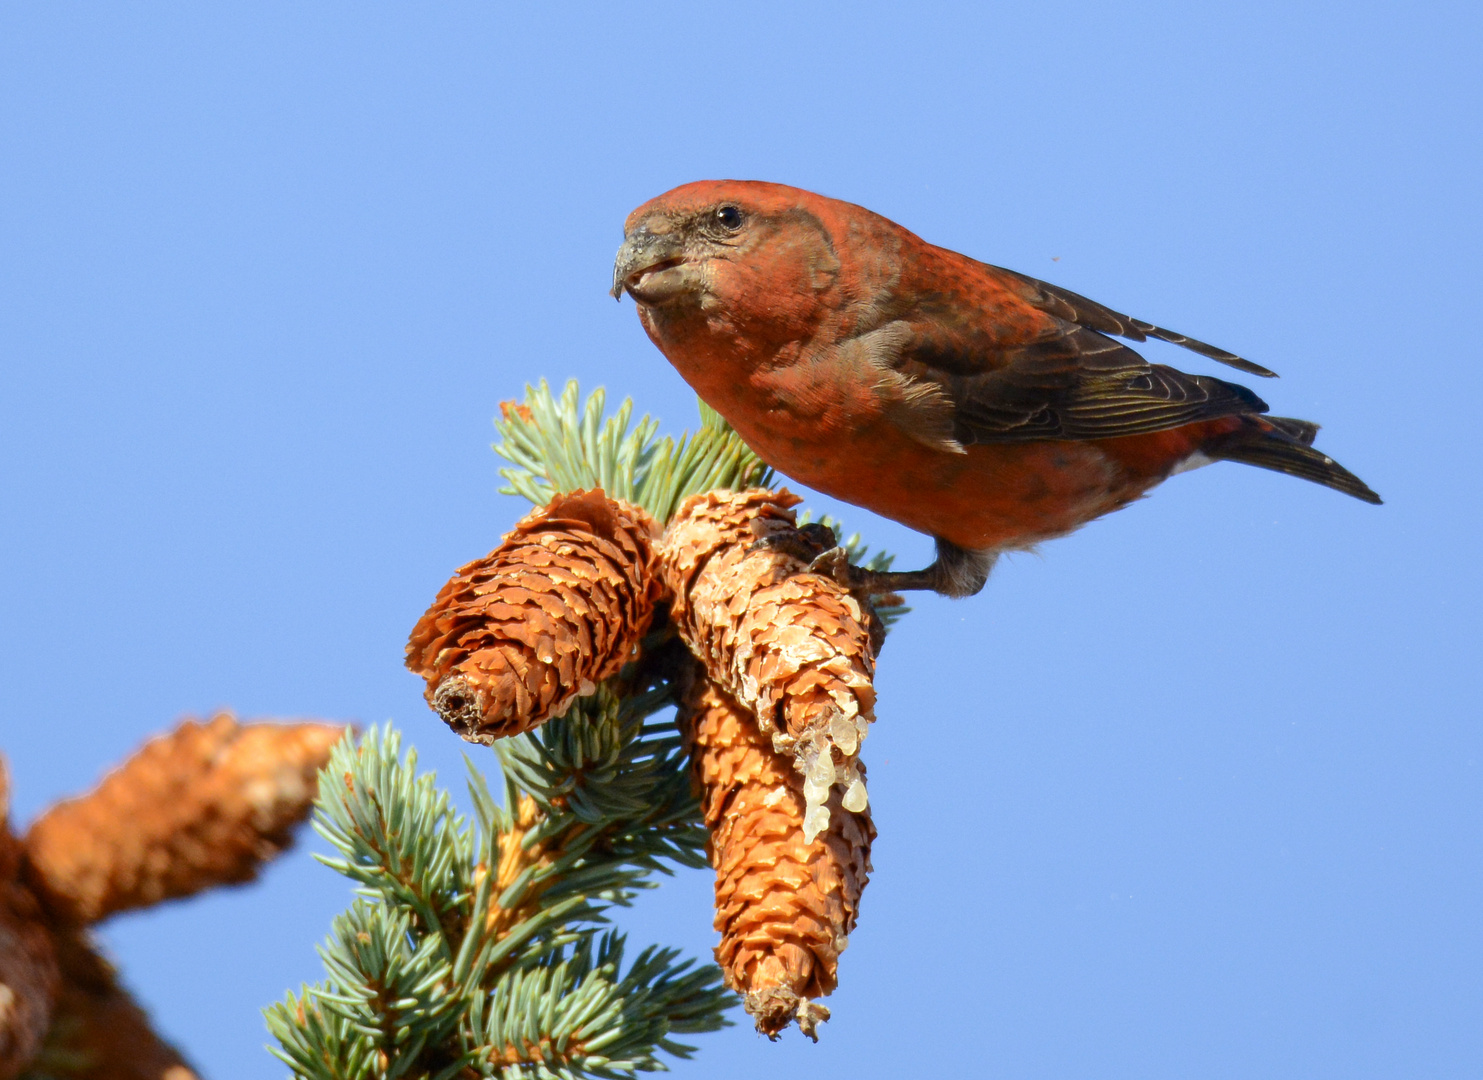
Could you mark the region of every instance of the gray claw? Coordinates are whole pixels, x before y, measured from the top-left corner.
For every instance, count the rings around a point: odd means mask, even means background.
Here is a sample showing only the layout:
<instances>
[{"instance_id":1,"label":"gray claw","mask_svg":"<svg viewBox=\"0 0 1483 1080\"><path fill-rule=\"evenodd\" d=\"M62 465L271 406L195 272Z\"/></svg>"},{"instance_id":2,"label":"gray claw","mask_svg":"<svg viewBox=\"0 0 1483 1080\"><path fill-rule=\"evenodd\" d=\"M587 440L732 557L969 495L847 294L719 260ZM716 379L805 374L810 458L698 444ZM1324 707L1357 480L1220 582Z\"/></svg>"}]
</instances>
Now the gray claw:
<instances>
[{"instance_id":1,"label":"gray claw","mask_svg":"<svg viewBox=\"0 0 1483 1080\"><path fill-rule=\"evenodd\" d=\"M813 559L809 566L809 571L830 578L846 589L852 588L854 584L853 568L849 562L848 552L844 547L836 545Z\"/></svg>"}]
</instances>

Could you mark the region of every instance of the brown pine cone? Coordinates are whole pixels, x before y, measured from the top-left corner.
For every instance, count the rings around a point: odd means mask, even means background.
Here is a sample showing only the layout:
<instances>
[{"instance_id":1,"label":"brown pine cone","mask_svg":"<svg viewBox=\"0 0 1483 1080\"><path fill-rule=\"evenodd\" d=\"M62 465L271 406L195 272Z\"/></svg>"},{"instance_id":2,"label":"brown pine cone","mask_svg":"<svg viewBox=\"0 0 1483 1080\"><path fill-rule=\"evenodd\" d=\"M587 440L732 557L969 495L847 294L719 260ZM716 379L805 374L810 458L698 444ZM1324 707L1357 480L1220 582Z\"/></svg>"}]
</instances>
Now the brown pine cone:
<instances>
[{"instance_id":1,"label":"brown pine cone","mask_svg":"<svg viewBox=\"0 0 1483 1080\"><path fill-rule=\"evenodd\" d=\"M597 682L615 674L632 657L652 617L658 591L652 546L658 527L644 510L593 491L564 493L519 522L492 553L459 569L412 631L407 648L407 667L427 680L427 702L467 741L484 743L526 731L565 711L576 697L592 692Z\"/></svg>"},{"instance_id":2,"label":"brown pine cone","mask_svg":"<svg viewBox=\"0 0 1483 1080\"><path fill-rule=\"evenodd\" d=\"M190 895L208 887L251 880L262 864L290 845L292 828L308 814L316 791L317 775L345 728L328 724L240 724L223 712L205 723L187 720L171 733L151 741L86 795L54 805L33 823L24 840L30 882L57 920L87 925L120 911Z\"/></svg>"},{"instance_id":3,"label":"brown pine cone","mask_svg":"<svg viewBox=\"0 0 1483 1080\"><path fill-rule=\"evenodd\" d=\"M24 852L8 826L9 780L4 761L0 758L0 1080L15 1078L36 1056L51 1023L59 982L58 964L51 932L46 924L36 897L21 879Z\"/></svg>"},{"instance_id":4,"label":"brown pine cone","mask_svg":"<svg viewBox=\"0 0 1483 1080\"><path fill-rule=\"evenodd\" d=\"M817 1022L828 1019L829 1010L814 1001L836 988L838 959L855 924L859 901L870 871L869 850L875 832L867 808L856 814L843 809L837 790L826 803L828 825L814 841L803 837L805 798L790 759L772 749L771 738L759 731L755 718L705 676L699 666L684 693L679 720L691 754L691 769L710 836L708 849L716 875L715 926L722 936L715 953L728 985L740 994L759 1031L775 1039L792 1020L815 1041Z\"/></svg>"},{"instance_id":5,"label":"brown pine cone","mask_svg":"<svg viewBox=\"0 0 1483 1080\"><path fill-rule=\"evenodd\" d=\"M671 618L692 653L704 663L710 677L754 714L779 751L790 755L804 780L803 789L808 808L803 827L806 840L824 830L830 817L825 807L831 787L841 788L843 806L858 813L867 805L866 787L857 766L859 744L873 719L873 654L870 629L873 613L833 579L807 571L807 565L785 545L765 546L797 529L791 508L801 500L789 492L754 489L741 493L713 492L691 497L680 506L659 546L662 578L673 595Z\"/></svg>"}]
</instances>

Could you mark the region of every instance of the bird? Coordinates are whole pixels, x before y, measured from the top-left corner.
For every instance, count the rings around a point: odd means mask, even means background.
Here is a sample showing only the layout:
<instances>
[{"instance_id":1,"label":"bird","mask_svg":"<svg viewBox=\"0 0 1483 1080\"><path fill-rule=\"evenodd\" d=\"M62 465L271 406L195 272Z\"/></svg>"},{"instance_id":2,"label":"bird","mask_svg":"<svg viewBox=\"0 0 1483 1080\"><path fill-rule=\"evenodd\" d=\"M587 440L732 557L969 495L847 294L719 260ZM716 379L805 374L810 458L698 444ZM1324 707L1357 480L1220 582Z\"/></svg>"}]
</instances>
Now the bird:
<instances>
[{"instance_id":1,"label":"bird","mask_svg":"<svg viewBox=\"0 0 1483 1080\"><path fill-rule=\"evenodd\" d=\"M880 572L848 567L852 587L877 592L923 589L958 598L980 591L1000 553L1032 548L1133 502L1174 473L1226 459L1310 480L1375 505L1382 501L1362 480L1313 447L1317 423L1268 415L1268 405L1246 386L1149 362L1123 342L1158 339L1256 377L1276 374L1238 355L1118 312L1058 286L934 245L869 209L794 187L762 181L714 180L685 184L644 203L627 217L612 276L612 296L631 296L648 337L690 385L768 465L810 487L934 537L936 558L922 571Z\"/></svg>"}]
</instances>

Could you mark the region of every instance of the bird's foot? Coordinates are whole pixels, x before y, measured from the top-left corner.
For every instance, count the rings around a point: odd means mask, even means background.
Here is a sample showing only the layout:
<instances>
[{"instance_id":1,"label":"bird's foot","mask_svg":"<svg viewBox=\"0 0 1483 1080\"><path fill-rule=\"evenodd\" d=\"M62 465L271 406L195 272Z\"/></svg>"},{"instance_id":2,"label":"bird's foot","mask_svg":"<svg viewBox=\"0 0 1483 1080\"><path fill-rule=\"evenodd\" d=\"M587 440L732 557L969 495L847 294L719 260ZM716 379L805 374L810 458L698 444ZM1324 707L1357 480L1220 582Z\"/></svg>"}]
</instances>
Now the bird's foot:
<instances>
[{"instance_id":1,"label":"bird's foot","mask_svg":"<svg viewBox=\"0 0 1483 1080\"><path fill-rule=\"evenodd\" d=\"M788 555L807 567L803 572L817 574L832 580L854 597L867 617L873 652L878 654L885 637L885 626L876 614L876 606L901 606L904 601L890 589L877 587L879 574L850 563L848 549L838 543L836 535L831 528L821 523L810 523L794 528L780 529L761 537L749 546L748 552L767 551Z\"/></svg>"},{"instance_id":2,"label":"bird's foot","mask_svg":"<svg viewBox=\"0 0 1483 1080\"><path fill-rule=\"evenodd\" d=\"M936 590L939 582L933 566L921 571L903 572L876 571L850 563L847 548L836 546L815 557L810 564L809 571L829 578L855 595L871 597L875 604L882 606L899 606L904 602L898 593L904 590Z\"/></svg>"},{"instance_id":3,"label":"bird's foot","mask_svg":"<svg viewBox=\"0 0 1483 1080\"><path fill-rule=\"evenodd\" d=\"M900 606L903 602L898 593L909 591L930 591L951 597L972 596L983 588L996 557L995 552L964 549L938 538L937 557L928 567L913 571L876 571L850 563L848 550L839 544L833 530L821 523L811 523L795 528L784 528L761 537L750 546L749 551L767 550L786 554L808 565L808 571L827 577L861 599L871 599L876 606Z\"/></svg>"},{"instance_id":4,"label":"bird's foot","mask_svg":"<svg viewBox=\"0 0 1483 1080\"><path fill-rule=\"evenodd\" d=\"M816 561L837 548L837 539L832 529L820 523L811 523L794 528L784 528L760 537L749 546L748 552L769 551L788 555L810 566Z\"/></svg>"},{"instance_id":5,"label":"bird's foot","mask_svg":"<svg viewBox=\"0 0 1483 1080\"><path fill-rule=\"evenodd\" d=\"M898 606L904 602L897 593L902 590L938 590L940 575L934 566L915 572L885 572L872 570L850 563L848 549L839 544L832 529L820 523L810 523L794 529L780 530L760 538L750 545L749 552L770 551L787 555L807 564L807 572L824 576L861 599L871 598L878 606Z\"/></svg>"}]
</instances>

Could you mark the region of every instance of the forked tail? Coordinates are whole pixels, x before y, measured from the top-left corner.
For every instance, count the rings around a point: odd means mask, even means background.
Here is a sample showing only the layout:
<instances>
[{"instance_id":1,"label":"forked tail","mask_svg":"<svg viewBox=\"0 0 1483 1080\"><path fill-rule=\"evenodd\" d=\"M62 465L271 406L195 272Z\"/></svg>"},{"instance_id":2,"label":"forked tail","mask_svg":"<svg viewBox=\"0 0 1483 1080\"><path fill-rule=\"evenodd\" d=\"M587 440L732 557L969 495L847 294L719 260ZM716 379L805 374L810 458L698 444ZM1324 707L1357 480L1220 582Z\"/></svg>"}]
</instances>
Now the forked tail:
<instances>
[{"instance_id":1,"label":"forked tail","mask_svg":"<svg viewBox=\"0 0 1483 1080\"><path fill-rule=\"evenodd\" d=\"M1360 479L1326 455L1311 447L1320 425L1307 421L1269 416L1246 416L1246 426L1202 448L1212 458L1236 461L1310 480L1373 504L1381 504L1381 498Z\"/></svg>"}]
</instances>

